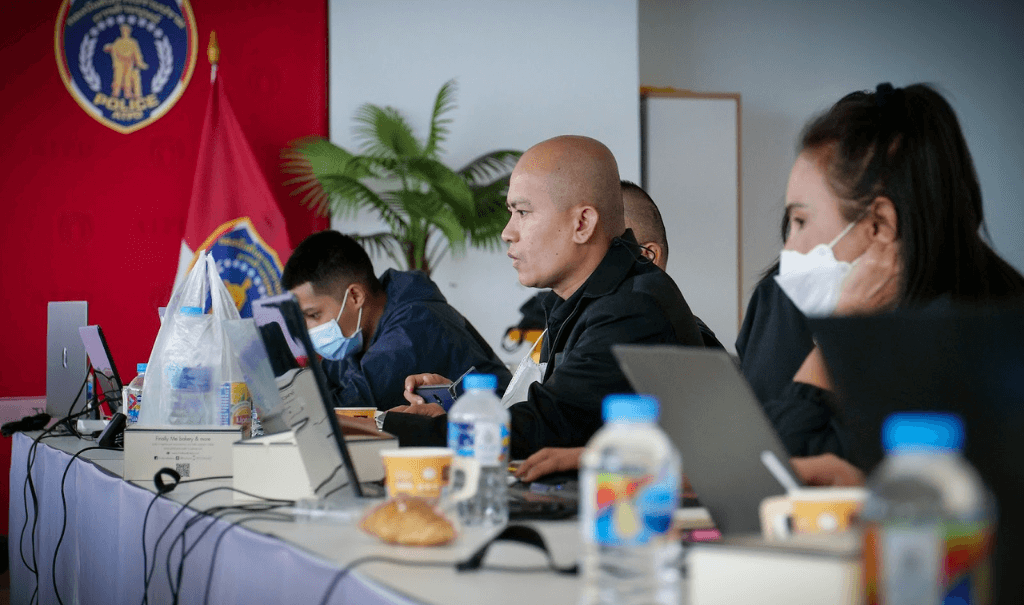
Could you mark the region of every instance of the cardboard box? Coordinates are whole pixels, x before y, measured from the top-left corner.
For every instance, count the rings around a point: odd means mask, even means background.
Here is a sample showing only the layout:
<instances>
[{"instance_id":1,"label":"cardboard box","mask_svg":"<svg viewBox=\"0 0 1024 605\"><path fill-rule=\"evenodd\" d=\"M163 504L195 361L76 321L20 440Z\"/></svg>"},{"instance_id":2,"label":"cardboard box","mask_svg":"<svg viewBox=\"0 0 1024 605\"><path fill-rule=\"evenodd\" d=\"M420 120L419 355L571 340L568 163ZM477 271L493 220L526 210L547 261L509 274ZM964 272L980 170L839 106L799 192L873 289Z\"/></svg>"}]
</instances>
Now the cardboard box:
<instances>
[{"instance_id":1,"label":"cardboard box","mask_svg":"<svg viewBox=\"0 0 1024 605\"><path fill-rule=\"evenodd\" d=\"M232 449L234 488L261 497L295 500L314 498L314 495L292 431L260 437L234 443ZM374 435L346 435L345 440L360 482L377 481L384 479L384 466L379 451L398 447L397 439L385 432ZM250 500L254 498L235 492L235 500Z\"/></svg>"},{"instance_id":2,"label":"cardboard box","mask_svg":"<svg viewBox=\"0 0 1024 605\"><path fill-rule=\"evenodd\" d=\"M240 439L240 428L236 426L149 426L131 425L124 431L124 467L123 478L128 481L152 481L156 472L165 467L173 469L179 473L183 479L228 476L232 475L231 445Z\"/></svg>"}]
</instances>

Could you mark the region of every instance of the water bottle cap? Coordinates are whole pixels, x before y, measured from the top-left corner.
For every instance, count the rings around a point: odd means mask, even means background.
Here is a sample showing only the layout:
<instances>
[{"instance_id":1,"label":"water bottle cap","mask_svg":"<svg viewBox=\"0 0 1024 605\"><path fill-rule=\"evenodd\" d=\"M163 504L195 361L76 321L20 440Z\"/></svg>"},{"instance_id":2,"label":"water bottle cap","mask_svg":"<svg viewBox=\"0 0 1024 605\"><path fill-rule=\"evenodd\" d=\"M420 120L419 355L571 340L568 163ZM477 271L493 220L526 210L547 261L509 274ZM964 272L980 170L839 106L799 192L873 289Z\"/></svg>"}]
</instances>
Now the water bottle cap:
<instances>
[{"instance_id":1,"label":"water bottle cap","mask_svg":"<svg viewBox=\"0 0 1024 605\"><path fill-rule=\"evenodd\" d=\"M641 422L656 422L659 416L659 401L654 397L649 395L633 394L613 394L605 397L603 401L603 417L605 422L612 422L622 420Z\"/></svg>"},{"instance_id":2,"label":"water bottle cap","mask_svg":"<svg viewBox=\"0 0 1024 605\"><path fill-rule=\"evenodd\" d=\"M963 448L964 436L963 420L957 415L948 413L915 412L891 414L885 421L882 428L882 441L885 452L930 451L959 451Z\"/></svg>"},{"instance_id":3,"label":"water bottle cap","mask_svg":"<svg viewBox=\"0 0 1024 605\"><path fill-rule=\"evenodd\" d=\"M143 373L146 371L148 363L138 363L137 366L137 373Z\"/></svg>"},{"instance_id":4,"label":"water bottle cap","mask_svg":"<svg viewBox=\"0 0 1024 605\"><path fill-rule=\"evenodd\" d=\"M490 374L468 374L463 379L464 390L482 390L495 391L497 387L497 376Z\"/></svg>"},{"instance_id":5,"label":"water bottle cap","mask_svg":"<svg viewBox=\"0 0 1024 605\"><path fill-rule=\"evenodd\" d=\"M203 311L201 307L188 306L184 306L180 308L180 314L190 316L202 315Z\"/></svg>"}]
</instances>

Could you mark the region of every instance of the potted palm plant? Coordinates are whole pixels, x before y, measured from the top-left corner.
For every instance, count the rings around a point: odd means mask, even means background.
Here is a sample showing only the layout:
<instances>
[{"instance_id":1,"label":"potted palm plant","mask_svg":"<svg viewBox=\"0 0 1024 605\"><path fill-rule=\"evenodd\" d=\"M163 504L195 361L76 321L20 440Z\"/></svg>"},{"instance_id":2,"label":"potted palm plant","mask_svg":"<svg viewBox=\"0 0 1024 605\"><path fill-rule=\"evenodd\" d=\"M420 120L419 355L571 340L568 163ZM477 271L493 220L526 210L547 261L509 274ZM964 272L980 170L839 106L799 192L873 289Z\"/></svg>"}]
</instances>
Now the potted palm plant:
<instances>
[{"instance_id":1,"label":"potted palm plant","mask_svg":"<svg viewBox=\"0 0 1024 605\"><path fill-rule=\"evenodd\" d=\"M282 153L284 173L295 175L285 184L298 185L292 195L302 195L301 203L324 215L348 218L361 209L378 215L389 231L351 235L372 253L384 253L403 269L418 269L429 273L448 252L464 252L467 242L477 248L494 249L500 247L500 235L508 217L505 202L510 173L522 152L511 150L497 150L484 154L457 170L450 169L440 159L452 119L446 115L455 108L456 81L452 80L443 85L436 96L430 121L430 129L425 141L418 140L407 121L396 108L363 104L355 114L355 137L359 145L359 153L351 152L319 137L301 139L292 143Z\"/></svg>"}]
</instances>

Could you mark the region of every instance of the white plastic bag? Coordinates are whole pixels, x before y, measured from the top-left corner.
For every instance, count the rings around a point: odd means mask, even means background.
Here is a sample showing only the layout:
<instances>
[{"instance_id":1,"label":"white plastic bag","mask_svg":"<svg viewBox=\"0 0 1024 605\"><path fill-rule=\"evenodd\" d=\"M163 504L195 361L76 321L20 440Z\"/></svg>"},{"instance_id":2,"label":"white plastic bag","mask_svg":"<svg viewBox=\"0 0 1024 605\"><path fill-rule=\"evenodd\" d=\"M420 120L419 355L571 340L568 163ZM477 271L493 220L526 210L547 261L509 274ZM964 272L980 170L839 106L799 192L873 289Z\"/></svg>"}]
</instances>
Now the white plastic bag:
<instances>
[{"instance_id":1,"label":"white plastic bag","mask_svg":"<svg viewBox=\"0 0 1024 605\"><path fill-rule=\"evenodd\" d=\"M179 289L173 293L150 356L139 419L139 424L156 425L193 425L230 424L230 402L226 409L223 402L230 401L234 385L241 373L236 360L231 355L223 325L224 321L241 318L219 275L214 259L203 251ZM208 294L211 300L210 313L203 312Z\"/></svg>"}]
</instances>

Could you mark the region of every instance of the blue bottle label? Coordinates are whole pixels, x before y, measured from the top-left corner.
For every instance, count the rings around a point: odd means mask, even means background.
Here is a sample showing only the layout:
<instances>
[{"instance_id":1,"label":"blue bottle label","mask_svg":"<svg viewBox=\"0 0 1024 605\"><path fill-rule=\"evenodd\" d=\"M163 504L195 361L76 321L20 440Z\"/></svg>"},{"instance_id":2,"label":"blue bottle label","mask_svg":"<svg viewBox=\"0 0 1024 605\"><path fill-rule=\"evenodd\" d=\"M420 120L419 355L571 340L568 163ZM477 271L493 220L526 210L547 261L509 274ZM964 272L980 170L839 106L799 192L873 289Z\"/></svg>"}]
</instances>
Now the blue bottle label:
<instances>
[{"instance_id":1,"label":"blue bottle label","mask_svg":"<svg viewBox=\"0 0 1024 605\"><path fill-rule=\"evenodd\" d=\"M484 467L505 466L508 460L510 437L507 425L488 422L464 423L448 422L448 446L459 456L474 458Z\"/></svg>"},{"instance_id":2,"label":"blue bottle label","mask_svg":"<svg viewBox=\"0 0 1024 605\"><path fill-rule=\"evenodd\" d=\"M606 545L625 546L646 544L653 538L667 532L671 526L672 516L678 502L678 482L670 473L656 479L653 475L638 476L609 472L598 472L596 478L594 526L591 535L596 543Z\"/></svg>"}]
</instances>

